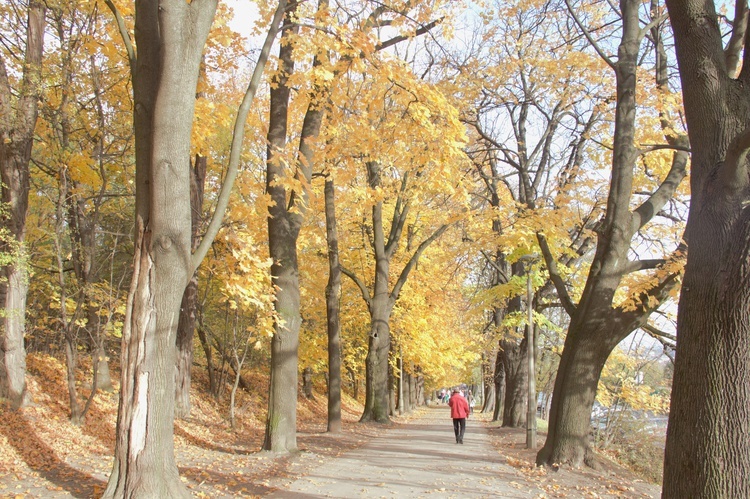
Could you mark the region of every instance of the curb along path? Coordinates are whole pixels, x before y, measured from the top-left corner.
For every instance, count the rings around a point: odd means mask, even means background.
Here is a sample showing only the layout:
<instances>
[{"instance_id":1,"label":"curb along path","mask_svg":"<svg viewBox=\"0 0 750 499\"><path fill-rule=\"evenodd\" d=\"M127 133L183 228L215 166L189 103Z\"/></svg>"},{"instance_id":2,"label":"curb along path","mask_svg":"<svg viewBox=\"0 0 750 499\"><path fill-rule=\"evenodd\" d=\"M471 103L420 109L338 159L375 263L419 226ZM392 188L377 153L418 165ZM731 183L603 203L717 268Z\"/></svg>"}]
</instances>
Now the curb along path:
<instances>
[{"instance_id":1,"label":"curb along path","mask_svg":"<svg viewBox=\"0 0 750 499\"><path fill-rule=\"evenodd\" d=\"M480 422L469 418L463 445L456 444L448 408L442 405L423 409L411 421L394 428L385 428L382 433L363 446L313 468L304 476L267 496L277 498L374 498L378 497L483 498L533 498L543 494L542 489L531 489L519 472L509 465L490 444L488 435Z\"/></svg>"}]
</instances>

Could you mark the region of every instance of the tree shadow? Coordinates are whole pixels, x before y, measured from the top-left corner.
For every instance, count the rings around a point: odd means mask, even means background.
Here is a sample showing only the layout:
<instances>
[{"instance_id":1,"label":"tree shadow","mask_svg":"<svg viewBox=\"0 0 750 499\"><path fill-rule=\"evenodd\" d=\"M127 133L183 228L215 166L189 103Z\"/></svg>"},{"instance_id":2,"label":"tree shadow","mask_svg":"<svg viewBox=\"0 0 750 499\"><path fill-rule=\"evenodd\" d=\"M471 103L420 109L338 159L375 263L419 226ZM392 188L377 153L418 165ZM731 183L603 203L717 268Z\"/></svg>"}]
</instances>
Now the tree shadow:
<instances>
[{"instance_id":1,"label":"tree shadow","mask_svg":"<svg viewBox=\"0 0 750 499\"><path fill-rule=\"evenodd\" d=\"M212 489L217 489L234 497L241 497L250 495L255 496L260 496L265 495L277 489L270 485L265 485L259 481L265 477L256 473L240 477L235 473L225 473L192 467L179 467L180 476L194 482L200 486L204 484L208 485Z\"/></svg>"},{"instance_id":2,"label":"tree shadow","mask_svg":"<svg viewBox=\"0 0 750 499\"><path fill-rule=\"evenodd\" d=\"M33 427L21 412L12 412L5 410L0 411L3 421L0 425L0 431L7 439L9 445L13 447L29 468L37 472L39 476L65 490L77 498L89 498L94 497L106 486L104 482L73 467L58 458L52 449L45 444L37 435Z\"/></svg>"},{"instance_id":3,"label":"tree shadow","mask_svg":"<svg viewBox=\"0 0 750 499\"><path fill-rule=\"evenodd\" d=\"M112 395L108 392L98 390L84 419L79 426L83 434L93 437L106 446L112 456L114 452L115 438L115 425L108 413L99 408L100 398ZM57 385L54 383L38 383L38 386L47 397L47 401L44 405L52 411L56 417L70 420L71 411L68 397L61 397L61 393L67 394L67 387ZM90 389L78 390L78 403L83 407L87 398L90 394ZM46 373L31 366L28 371L38 377L44 377Z\"/></svg>"},{"instance_id":4,"label":"tree shadow","mask_svg":"<svg viewBox=\"0 0 750 499\"><path fill-rule=\"evenodd\" d=\"M207 450L229 454L240 455L245 455L254 454L258 452L257 450L252 450L245 448L238 448L219 445L208 441L204 439L191 434L182 428L175 424L174 429L174 435L182 438L191 445Z\"/></svg>"}]
</instances>

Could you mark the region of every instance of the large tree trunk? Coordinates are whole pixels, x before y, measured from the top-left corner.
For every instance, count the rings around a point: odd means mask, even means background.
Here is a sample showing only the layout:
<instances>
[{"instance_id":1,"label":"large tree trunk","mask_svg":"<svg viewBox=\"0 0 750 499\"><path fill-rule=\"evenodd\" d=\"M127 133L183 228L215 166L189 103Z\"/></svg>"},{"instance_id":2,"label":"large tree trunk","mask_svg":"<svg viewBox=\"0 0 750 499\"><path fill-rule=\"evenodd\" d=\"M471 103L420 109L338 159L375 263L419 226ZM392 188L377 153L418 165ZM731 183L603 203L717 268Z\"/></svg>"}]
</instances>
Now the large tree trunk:
<instances>
[{"instance_id":1,"label":"large tree trunk","mask_svg":"<svg viewBox=\"0 0 750 499\"><path fill-rule=\"evenodd\" d=\"M691 200L686 235L689 251L678 312L675 368L666 445L663 498L750 498L750 301L750 209L748 152L750 123L750 64L747 45L740 75L735 81L727 68L714 3L694 0L667 1L674 32L692 154L691 179ZM744 27L740 19L746 15L747 4L742 0L735 12L735 30Z\"/></svg>"},{"instance_id":2,"label":"large tree trunk","mask_svg":"<svg viewBox=\"0 0 750 499\"><path fill-rule=\"evenodd\" d=\"M368 351L365 362L366 368L365 405L360 421L389 422L388 377L388 365L390 346L390 333L389 320L393 305L389 296L387 287L388 261L378 260L376 274L380 276L379 280L376 276L376 291L372 301L371 314L371 323L368 344ZM382 282L385 275L385 283Z\"/></svg>"},{"instance_id":3,"label":"large tree trunk","mask_svg":"<svg viewBox=\"0 0 750 499\"><path fill-rule=\"evenodd\" d=\"M174 398L163 394L174 394L175 329L183 287L187 280L186 270L174 266L169 273L157 267L155 257L147 248L154 247L152 235L141 226L137 235L136 262L129 300L129 311L123 334L123 348L120 405L114 467L104 497L190 497L180 479L174 458L173 433ZM171 282L175 277L185 279L181 282ZM184 249L189 248L189 241L184 240Z\"/></svg>"},{"instance_id":4,"label":"large tree trunk","mask_svg":"<svg viewBox=\"0 0 750 499\"><path fill-rule=\"evenodd\" d=\"M2 212L2 224L9 229L9 241L0 241L0 252L11 254L13 262L0 268L0 307L3 311L0 326L0 397L5 397L13 408L19 408L28 402L25 379L26 369L26 355L24 343L26 302L28 289L28 275L25 259L24 245L29 188L29 168L41 89L41 69L45 20L45 3L34 0L30 0L28 8L26 39L23 72L19 95L15 95L18 90L11 89L4 60L0 58L0 158L1 201L4 205Z\"/></svg>"},{"instance_id":5,"label":"large tree trunk","mask_svg":"<svg viewBox=\"0 0 750 499\"><path fill-rule=\"evenodd\" d=\"M139 2L136 7L136 40L139 49L134 81L137 157L136 225L134 267L122 340L121 386L114 465L104 497L190 497L180 478L174 457L173 435L176 332L183 292L193 272L191 255L190 144L198 71L203 49L217 6L215 0L186 3L179 0Z\"/></svg>"},{"instance_id":6,"label":"large tree trunk","mask_svg":"<svg viewBox=\"0 0 750 499\"><path fill-rule=\"evenodd\" d=\"M677 275L671 274L660 277L658 284L639 297L640 303L632 310L627 311L612 304L623 277L630 272L653 268L657 262L629 261L628 254L633 236L665 205L684 176L686 159L683 153L674 153L672 167L662 183L645 202L631 211L629 204L633 188L634 167L640 153L635 147L636 77L640 42L642 34L638 16L641 2L637 0L622 0L622 37L618 50L617 62L610 62L616 74L617 92L611 180L606 214L599 228L596 251L579 304L575 306L554 272L555 266L543 235L539 234L540 246L561 300L571 319L554 386L547 439L537 455L537 464L567 464L578 466L590 461L588 434L591 412L602 367L614 347L631 332L644 325L653 311L667 299L669 291L677 285Z\"/></svg>"},{"instance_id":7,"label":"large tree trunk","mask_svg":"<svg viewBox=\"0 0 750 499\"><path fill-rule=\"evenodd\" d=\"M298 383L298 361L299 331L301 324L299 278L296 245L296 234L291 232L286 216L277 212L286 209L283 191L280 200L276 199L276 207L268 207L272 214L268 219L270 253L274 262L271 268L272 279L277 290L276 295L275 308L282 322L277 323L272 341L269 406L265 438L263 449L278 452L289 452L297 450L296 437L296 414ZM274 197L273 191L284 190L281 186L269 186L269 193ZM270 175L269 184L276 180Z\"/></svg>"},{"instance_id":8,"label":"large tree trunk","mask_svg":"<svg viewBox=\"0 0 750 499\"><path fill-rule=\"evenodd\" d=\"M299 332L301 324L299 272L297 250L297 241L305 208L297 203L307 195L303 192L288 192L282 180L287 176L284 160L277 154L284 150L287 138L288 120L288 108L291 90L287 83L294 70L293 46L287 41L296 34L299 28L292 20L295 4L290 4L281 38L279 53L280 68L270 92L270 103L267 160L266 189L273 202L269 207L268 227L270 255L273 261L271 269L272 280L277 289L275 309L280 319L276 324L272 342L269 404L263 449L278 452L296 451L296 413L298 382L298 362ZM311 147L306 142L316 136L320 128L319 116L308 109L302 129L300 143L300 155L305 155L304 147ZM299 162L297 176L301 170L306 174L300 181L309 183L311 166L306 157Z\"/></svg>"},{"instance_id":9,"label":"large tree trunk","mask_svg":"<svg viewBox=\"0 0 750 499\"><path fill-rule=\"evenodd\" d=\"M542 463L570 463L577 467L583 464L594 465L589 443L591 412L596 396L598 382L604 365L612 350L619 342L619 337L607 342L598 340L596 331L580 329L569 330L555 382L554 394L563 394L563 396L553 396L549 422L555 421L556 425L550 424L546 441L536 460Z\"/></svg>"},{"instance_id":10,"label":"large tree trunk","mask_svg":"<svg viewBox=\"0 0 750 499\"><path fill-rule=\"evenodd\" d=\"M264 449L279 452L296 451L296 415L299 330L301 325L299 275L296 244L307 208L307 187L311 182L314 159L313 141L319 135L325 110L321 96L326 94L325 89L317 86L311 96L301 129L296 166L293 177L301 186L300 190L288 190L282 179L288 175L285 171L284 161L278 153L284 151L288 124L287 111L291 90L287 84L289 76L293 73L295 64L292 43L287 41L294 37L300 28L294 19L297 2L290 2L279 50L280 72L275 76L270 95L270 112L268 138L266 188L273 202L269 209L268 225L270 254L274 262L271 268L272 279L277 288L275 308L284 324L276 324L272 348L269 406ZM313 66L320 64L316 57Z\"/></svg>"},{"instance_id":11,"label":"large tree trunk","mask_svg":"<svg viewBox=\"0 0 750 499\"><path fill-rule=\"evenodd\" d=\"M338 241L335 210L335 192L333 179L330 175L326 179L324 187L326 226L326 234L328 250L329 270L329 277L326 292L327 325L328 339L328 420L327 431L333 433L341 432L342 423L341 418L341 357L340 334L340 317L341 273L339 260Z\"/></svg>"}]
</instances>

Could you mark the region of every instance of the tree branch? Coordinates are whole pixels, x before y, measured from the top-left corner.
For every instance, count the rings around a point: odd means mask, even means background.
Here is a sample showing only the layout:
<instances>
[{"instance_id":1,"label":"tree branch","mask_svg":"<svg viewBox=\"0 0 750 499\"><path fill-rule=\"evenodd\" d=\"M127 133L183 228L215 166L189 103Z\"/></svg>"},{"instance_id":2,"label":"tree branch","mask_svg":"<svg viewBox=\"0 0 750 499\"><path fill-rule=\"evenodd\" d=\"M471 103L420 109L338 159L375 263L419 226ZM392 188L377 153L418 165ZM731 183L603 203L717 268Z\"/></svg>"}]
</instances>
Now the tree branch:
<instances>
[{"instance_id":1,"label":"tree branch","mask_svg":"<svg viewBox=\"0 0 750 499\"><path fill-rule=\"evenodd\" d=\"M131 75L135 76L136 60L136 53L122 15L114 4L112 0L105 0L105 3L113 14L121 37L125 46L127 53L131 74Z\"/></svg>"},{"instance_id":2,"label":"tree branch","mask_svg":"<svg viewBox=\"0 0 750 499\"><path fill-rule=\"evenodd\" d=\"M648 259L644 260L640 260L630 261L626 264L622 270L623 275L638 271L654 269L661 265L665 264L668 261L665 259Z\"/></svg>"},{"instance_id":3,"label":"tree branch","mask_svg":"<svg viewBox=\"0 0 750 499\"><path fill-rule=\"evenodd\" d=\"M687 164L689 157L688 153L684 151L676 151L673 155L671 168L664 180L655 191L647 200L634 210L631 216L632 220L631 229L634 233L641 228L653 218L667 203L671 199L680 183L685 177L687 173ZM681 142L686 142L687 138L683 136Z\"/></svg>"},{"instance_id":4,"label":"tree branch","mask_svg":"<svg viewBox=\"0 0 750 499\"><path fill-rule=\"evenodd\" d=\"M340 269L343 274L347 276L359 287L362 297L366 304L369 310L371 306L371 298L369 290L364 282L353 272L342 265L341 264Z\"/></svg>"},{"instance_id":5,"label":"tree branch","mask_svg":"<svg viewBox=\"0 0 750 499\"><path fill-rule=\"evenodd\" d=\"M555 287L562 306L571 318L577 308L569 294L566 286L558 270L556 261L550 249L545 236L541 232L537 232L537 239L551 280Z\"/></svg>"},{"instance_id":6,"label":"tree branch","mask_svg":"<svg viewBox=\"0 0 750 499\"><path fill-rule=\"evenodd\" d=\"M237 113L234 127L227 172L218 197L213 215L205 234L196 250L192 255L190 276L196 270L204 258L213 242L221 226L223 217L227 208L232 188L237 175L242 146L245 125L250 108L258 87L275 38L280 28L280 24L286 9L287 0L279 0L279 4L271 22L269 29L249 84Z\"/></svg>"},{"instance_id":7,"label":"tree branch","mask_svg":"<svg viewBox=\"0 0 750 499\"><path fill-rule=\"evenodd\" d=\"M583 25L580 19L570 4L570 0L564 0L569 12L573 18L576 24L581 30L588 41L594 49L607 65L614 69L616 67L614 63L603 51L593 38L590 33Z\"/></svg>"},{"instance_id":8,"label":"tree branch","mask_svg":"<svg viewBox=\"0 0 750 499\"><path fill-rule=\"evenodd\" d=\"M735 3L735 13L732 23L732 30L730 38L724 51L728 77L735 77L739 66L741 52L745 41L748 19L748 12L746 0L737 0Z\"/></svg>"},{"instance_id":9,"label":"tree branch","mask_svg":"<svg viewBox=\"0 0 750 499\"><path fill-rule=\"evenodd\" d=\"M504 282L501 284L506 284L509 282L509 278L502 268L495 262L491 255L487 255L485 251L482 250L481 252L484 257L489 264L499 273Z\"/></svg>"},{"instance_id":10,"label":"tree branch","mask_svg":"<svg viewBox=\"0 0 750 499\"><path fill-rule=\"evenodd\" d=\"M408 172L406 172L403 177L400 189L396 203L391 224L391 229L384 249L386 257L390 259L398 244L410 209L410 205L409 201L403 202L408 181Z\"/></svg>"},{"instance_id":11,"label":"tree branch","mask_svg":"<svg viewBox=\"0 0 750 499\"><path fill-rule=\"evenodd\" d=\"M404 268L398 278L390 295L391 300L396 301L402 288L406 281L410 272L416 265L420 256L426 248L446 231L450 225L446 224L441 226L429 237L421 243Z\"/></svg>"},{"instance_id":12,"label":"tree branch","mask_svg":"<svg viewBox=\"0 0 750 499\"><path fill-rule=\"evenodd\" d=\"M375 51L379 51L411 38L424 34L443 21L444 17L442 17L423 26L416 30L415 34L412 36L400 35L392 38L384 42L378 43L375 47Z\"/></svg>"}]
</instances>

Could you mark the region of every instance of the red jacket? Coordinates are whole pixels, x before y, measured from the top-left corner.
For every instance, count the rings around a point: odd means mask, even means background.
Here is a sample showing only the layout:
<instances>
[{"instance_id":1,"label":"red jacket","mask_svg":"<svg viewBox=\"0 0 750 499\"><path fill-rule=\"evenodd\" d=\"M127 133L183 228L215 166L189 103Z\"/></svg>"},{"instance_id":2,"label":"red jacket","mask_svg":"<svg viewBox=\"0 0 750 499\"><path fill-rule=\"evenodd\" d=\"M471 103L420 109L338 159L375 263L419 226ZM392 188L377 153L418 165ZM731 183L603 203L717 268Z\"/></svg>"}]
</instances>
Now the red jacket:
<instances>
[{"instance_id":1,"label":"red jacket","mask_svg":"<svg viewBox=\"0 0 750 499\"><path fill-rule=\"evenodd\" d=\"M466 399L459 393L453 393L451 397L448 402L451 409L451 418L456 419L463 419L468 417L470 411L468 403Z\"/></svg>"}]
</instances>

